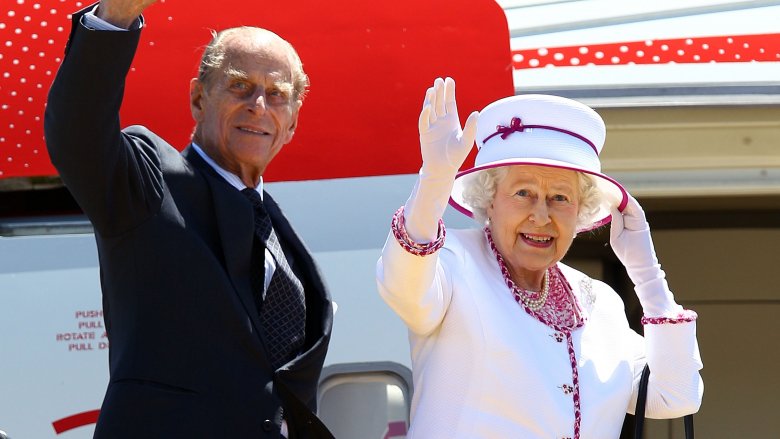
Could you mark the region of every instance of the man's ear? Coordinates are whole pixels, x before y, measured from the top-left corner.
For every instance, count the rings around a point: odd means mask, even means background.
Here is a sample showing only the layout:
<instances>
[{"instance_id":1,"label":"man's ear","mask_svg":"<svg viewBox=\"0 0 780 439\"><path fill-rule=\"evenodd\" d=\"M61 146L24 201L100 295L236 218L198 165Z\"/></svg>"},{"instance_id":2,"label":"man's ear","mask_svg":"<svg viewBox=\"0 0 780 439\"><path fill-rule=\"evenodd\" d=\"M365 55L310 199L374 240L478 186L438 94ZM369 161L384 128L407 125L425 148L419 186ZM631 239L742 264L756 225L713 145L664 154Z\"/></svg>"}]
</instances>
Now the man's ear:
<instances>
[{"instance_id":1,"label":"man's ear","mask_svg":"<svg viewBox=\"0 0 780 439\"><path fill-rule=\"evenodd\" d=\"M204 83L197 78L192 78L190 82L190 103L191 111L193 118L196 122L200 120L202 113L202 102L205 92L205 87Z\"/></svg>"},{"instance_id":2,"label":"man's ear","mask_svg":"<svg viewBox=\"0 0 780 439\"><path fill-rule=\"evenodd\" d=\"M294 107L291 119L291 123L287 131L287 135L285 144L290 142L294 135L296 128L297 128L299 112L301 107L300 103Z\"/></svg>"}]
</instances>

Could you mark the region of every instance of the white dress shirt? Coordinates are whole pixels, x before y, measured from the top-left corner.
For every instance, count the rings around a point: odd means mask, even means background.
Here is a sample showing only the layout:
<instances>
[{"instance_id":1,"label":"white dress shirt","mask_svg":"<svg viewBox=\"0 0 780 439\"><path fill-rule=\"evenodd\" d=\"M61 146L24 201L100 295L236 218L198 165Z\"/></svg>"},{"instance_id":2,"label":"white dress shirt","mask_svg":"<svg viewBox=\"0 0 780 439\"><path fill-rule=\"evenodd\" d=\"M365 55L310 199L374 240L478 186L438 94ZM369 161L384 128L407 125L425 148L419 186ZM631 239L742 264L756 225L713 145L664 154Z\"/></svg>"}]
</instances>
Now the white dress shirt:
<instances>
[{"instance_id":1,"label":"white dress shirt","mask_svg":"<svg viewBox=\"0 0 780 439\"><path fill-rule=\"evenodd\" d=\"M128 30L114 25L103 20L95 15L95 12L100 4L98 4L84 15L83 14L81 24L92 30L109 31L124 31ZM143 20L139 17L130 27L130 29L140 29L143 25Z\"/></svg>"},{"instance_id":2,"label":"white dress shirt","mask_svg":"<svg viewBox=\"0 0 780 439\"><path fill-rule=\"evenodd\" d=\"M240 178L236 175L227 171L220 166L203 151L194 141L192 147L212 168L232 186L241 191L247 187ZM264 259L264 291L268 290L272 276L276 269L276 263L270 251L266 248ZM262 200L263 194L263 180L261 176L258 186L254 188L260 195Z\"/></svg>"}]
</instances>

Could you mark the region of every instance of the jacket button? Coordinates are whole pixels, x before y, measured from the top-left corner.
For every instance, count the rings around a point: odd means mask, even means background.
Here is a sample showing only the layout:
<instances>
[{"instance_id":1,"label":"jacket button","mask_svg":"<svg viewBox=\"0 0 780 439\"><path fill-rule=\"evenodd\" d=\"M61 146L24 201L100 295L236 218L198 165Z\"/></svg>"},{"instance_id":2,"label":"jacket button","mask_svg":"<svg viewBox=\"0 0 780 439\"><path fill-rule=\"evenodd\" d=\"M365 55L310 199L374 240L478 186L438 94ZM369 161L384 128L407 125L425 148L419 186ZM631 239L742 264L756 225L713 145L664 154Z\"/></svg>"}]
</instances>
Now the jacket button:
<instances>
[{"instance_id":1,"label":"jacket button","mask_svg":"<svg viewBox=\"0 0 780 439\"><path fill-rule=\"evenodd\" d=\"M262 429L266 432L271 432L274 428L274 423L270 420L264 420L262 423Z\"/></svg>"}]
</instances>

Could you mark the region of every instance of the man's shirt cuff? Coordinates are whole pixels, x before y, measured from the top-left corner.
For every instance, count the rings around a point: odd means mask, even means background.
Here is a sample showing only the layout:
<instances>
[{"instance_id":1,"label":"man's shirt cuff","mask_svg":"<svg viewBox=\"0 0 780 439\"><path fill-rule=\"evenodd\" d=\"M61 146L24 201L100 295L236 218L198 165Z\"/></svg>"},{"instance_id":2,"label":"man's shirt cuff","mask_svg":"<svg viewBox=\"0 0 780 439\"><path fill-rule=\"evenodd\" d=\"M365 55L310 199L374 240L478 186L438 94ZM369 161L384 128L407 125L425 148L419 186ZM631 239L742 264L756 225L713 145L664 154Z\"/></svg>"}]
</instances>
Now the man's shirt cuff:
<instances>
[{"instance_id":1,"label":"man's shirt cuff","mask_svg":"<svg viewBox=\"0 0 780 439\"><path fill-rule=\"evenodd\" d=\"M142 26L142 21L137 18L130 27L130 29L125 29L114 25L96 16L95 12L98 6L97 4L93 9L84 14L81 19L81 24L90 30L107 31L123 31L140 29Z\"/></svg>"}]
</instances>

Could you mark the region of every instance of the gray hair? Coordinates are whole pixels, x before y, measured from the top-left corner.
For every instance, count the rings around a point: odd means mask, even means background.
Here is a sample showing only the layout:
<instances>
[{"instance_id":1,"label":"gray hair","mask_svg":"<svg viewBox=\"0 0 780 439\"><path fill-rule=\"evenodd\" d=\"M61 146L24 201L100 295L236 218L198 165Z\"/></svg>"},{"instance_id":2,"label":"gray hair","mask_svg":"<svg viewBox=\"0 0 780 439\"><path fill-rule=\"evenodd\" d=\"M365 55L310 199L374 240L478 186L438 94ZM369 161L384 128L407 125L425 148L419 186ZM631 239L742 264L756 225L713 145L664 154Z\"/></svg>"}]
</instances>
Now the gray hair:
<instances>
[{"instance_id":1,"label":"gray hair","mask_svg":"<svg viewBox=\"0 0 780 439\"><path fill-rule=\"evenodd\" d=\"M463 201L471 207L475 220L482 225L488 222L487 209L492 202L498 185L509 172L508 165L475 172L463 177ZM579 191L579 205L577 223L578 231L591 225L602 201L602 195L593 176L586 173L577 171Z\"/></svg>"},{"instance_id":2,"label":"gray hair","mask_svg":"<svg viewBox=\"0 0 780 439\"><path fill-rule=\"evenodd\" d=\"M310 85L308 75L304 72L302 62L299 56L291 44L272 32L261 28L248 26L242 26L227 29L217 32L212 31L212 39L205 48L201 60L198 70L198 79L205 84L210 84L214 72L222 68L226 52L226 40L230 37L242 32L253 31L259 31L273 36L279 40L287 49L292 71L293 93L293 101L299 106L301 105Z\"/></svg>"}]
</instances>

